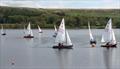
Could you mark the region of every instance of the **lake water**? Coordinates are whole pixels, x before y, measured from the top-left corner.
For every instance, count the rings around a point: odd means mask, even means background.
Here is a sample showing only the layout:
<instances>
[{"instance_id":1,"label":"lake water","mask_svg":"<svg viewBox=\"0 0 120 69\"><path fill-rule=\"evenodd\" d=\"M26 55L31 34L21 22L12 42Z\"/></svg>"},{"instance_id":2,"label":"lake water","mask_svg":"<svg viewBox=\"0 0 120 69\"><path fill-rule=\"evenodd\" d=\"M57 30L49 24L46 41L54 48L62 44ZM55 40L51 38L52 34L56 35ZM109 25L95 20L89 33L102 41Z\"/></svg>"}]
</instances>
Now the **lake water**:
<instances>
[{"instance_id":1,"label":"lake water","mask_svg":"<svg viewBox=\"0 0 120 69\"><path fill-rule=\"evenodd\" d=\"M74 45L73 49L61 49L63 50L53 49L52 47L54 44L54 38L51 36L54 34L54 30L43 30L43 32L42 34L38 34L38 30L33 30L33 31L35 38L31 39L27 39L23 38L24 34L23 35L23 30L14 30L10 29L12 30L6 30L7 34L6 36L0 36L0 69L120 69L120 29L116 29L115 32L116 38L118 43L117 48L105 49L107 48L101 48L100 45L101 35L103 31L102 29L93 29L92 31L97 41L97 47L93 48L90 47L89 42L89 38L88 31L87 29L75 30L68 30L69 34ZM16 63L14 65L10 64L12 63Z\"/></svg>"}]
</instances>

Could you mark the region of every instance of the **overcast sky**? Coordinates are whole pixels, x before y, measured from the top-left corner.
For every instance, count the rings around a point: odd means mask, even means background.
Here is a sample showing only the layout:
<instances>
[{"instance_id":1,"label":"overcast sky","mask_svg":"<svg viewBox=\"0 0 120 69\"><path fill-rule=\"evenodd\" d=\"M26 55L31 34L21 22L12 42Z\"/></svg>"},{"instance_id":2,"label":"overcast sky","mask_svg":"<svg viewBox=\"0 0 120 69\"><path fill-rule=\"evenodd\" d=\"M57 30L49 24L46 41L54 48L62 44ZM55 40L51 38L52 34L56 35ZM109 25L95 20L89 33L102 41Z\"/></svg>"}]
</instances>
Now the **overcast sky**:
<instances>
[{"instance_id":1,"label":"overcast sky","mask_svg":"<svg viewBox=\"0 0 120 69\"><path fill-rule=\"evenodd\" d=\"M24 7L39 8L73 8L77 9L86 8L90 8L91 9L92 8L101 9L99 8L104 9L112 9L110 8L115 9L120 9L120 0L0 0L0 6L4 6L19 7Z\"/></svg>"}]
</instances>

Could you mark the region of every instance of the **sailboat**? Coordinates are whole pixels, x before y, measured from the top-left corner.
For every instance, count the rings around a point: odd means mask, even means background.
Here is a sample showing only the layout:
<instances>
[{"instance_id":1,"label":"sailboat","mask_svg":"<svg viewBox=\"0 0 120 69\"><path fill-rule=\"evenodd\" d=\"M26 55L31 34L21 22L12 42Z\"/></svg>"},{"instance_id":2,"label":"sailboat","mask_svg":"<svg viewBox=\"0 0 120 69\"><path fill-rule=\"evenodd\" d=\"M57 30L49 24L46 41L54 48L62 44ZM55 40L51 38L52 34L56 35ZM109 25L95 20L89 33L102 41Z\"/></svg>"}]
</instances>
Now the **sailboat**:
<instances>
[{"instance_id":1,"label":"sailboat","mask_svg":"<svg viewBox=\"0 0 120 69\"><path fill-rule=\"evenodd\" d=\"M96 41L93 36L90 28L90 23L88 22L89 33L90 39L90 43L92 47L95 47L96 43Z\"/></svg>"},{"instance_id":2,"label":"sailboat","mask_svg":"<svg viewBox=\"0 0 120 69\"><path fill-rule=\"evenodd\" d=\"M55 24L54 27L55 31L53 37L56 37L57 35L57 29Z\"/></svg>"},{"instance_id":3,"label":"sailboat","mask_svg":"<svg viewBox=\"0 0 120 69\"><path fill-rule=\"evenodd\" d=\"M64 48L66 49L70 49L74 46L73 45L70 38L68 33L66 29L65 30L65 25L64 18L63 18L58 30L57 35L55 41L55 46L54 44L53 48L64 49Z\"/></svg>"},{"instance_id":4,"label":"sailboat","mask_svg":"<svg viewBox=\"0 0 120 69\"><path fill-rule=\"evenodd\" d=\"M34 38L31 28L30 21L29 24L28 24L26 32L24 38Z\"/></svg>"},{"instance_id":5,"label":"sailboat","mask_svg":"<svg viewBox=\"0 0 120 69\"><path fill-rule=\"evenodd\" d=\"M104 35L102 37L101 42L104 43L106 44L102 44L101 47L116 47L117 43L115 36L114 31L112 28L112 19L109 19L109 20L106 26L104 31Z\"/></svg>"},{"instance_id":6,"label":"sailboat","mask_svg":"<svg viewBox=\"0 0 120 69\"><path fill-rule=\"evenodd\" d=\"M1 35L6 35L6 34L4 30L2 24L1 26Z\"/></svg>"},{"instance_id":7,"label":"sailboat","mask_svg":"<svg viewBox=\"0 0 120 69\"><path fill-rule=\"evenodd\" d=\"M38 26L39 33L43 33L39 25Z\"/></svg>"}]
</instances>

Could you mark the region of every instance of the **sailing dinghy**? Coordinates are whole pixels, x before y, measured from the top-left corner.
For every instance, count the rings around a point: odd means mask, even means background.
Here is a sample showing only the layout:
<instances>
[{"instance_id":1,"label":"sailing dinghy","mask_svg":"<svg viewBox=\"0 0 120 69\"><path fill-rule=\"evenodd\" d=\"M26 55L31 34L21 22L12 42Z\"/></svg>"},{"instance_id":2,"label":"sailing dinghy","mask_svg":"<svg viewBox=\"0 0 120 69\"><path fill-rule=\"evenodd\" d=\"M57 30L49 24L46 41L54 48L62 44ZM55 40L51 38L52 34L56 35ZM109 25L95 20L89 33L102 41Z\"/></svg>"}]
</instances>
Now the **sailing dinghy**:
<instances>
[{"instance_id":1,"label":"sailing dinghy","mask_svg":"<svg viewBox=\"0 0 120 69\"><path fill-rule=\"evenodd\" d=\"M68 33L66 29L65 30L65 25L64 18L63 18L58 30L57 35L55 41L55 46L54 44L53 48L64 49L70 49L74 46L73 45L70 38Z\"/></svg>"},{"instance_id":2,"label":"sailing dinghy","mask_svg":"<svg viewBox=\"0 0 120 69\"><path fill-rule=\"evenodd\" d=\"M102 37L102 38L101 42L105 44L102 44L101 47L116 47L117 46L117 42L115 37L114 30L112 28L112 19L109 19L109 20L105 28L104 33Z\"/></svg>"},{"instance_id":3,"label":"sailing dinghy","mask_svg":"<svg viewBox=\"0 0 120 69\"><path fill-rule=\"evenodd\" d=\"M31 28L30 22L29 22L26 32L24 38L34 38Z\"/></svg>"},{"instance_id":4,"label":"sailing dinghy","mask_svg":"<svg viewBox=\"0 0 120 69\"><path fill-rule=\"evenodd\" d=\"M54 26L55 32L53 36L54 37L58 36L57 35L57 29L55 24Z\"/></svg>"},{"instance_id":5,"label":"sailing dinghy","mask_svg":"<svg viewBox=\"0 0 120 69\"><path fill-rule=\"evenodd\" d=\"M6 35L6 34L4 30L2 24L1 26L1 35Z\"/></svg>"},{"instance_id":6,"label":"sailing dinghy","mask_svg":"<svg viewBox=\"0 0 120 69\"><path fill-rule=\"evenodd\" d=\"M92 47L95 47L96 45L96 41L93 36L90 28L90 23L88 22L89 33L90 39L90 43Z\"/></svg>"},{"instance_id":7,"label":"sailing dinghy","mask_svg":"<svg viewBox=\"0 0 120 69\"><path fill-rule=\"evenodd\" d=\"M43 33L39 25L38 26L39 33Z\"/></svg>"}]
</instances>

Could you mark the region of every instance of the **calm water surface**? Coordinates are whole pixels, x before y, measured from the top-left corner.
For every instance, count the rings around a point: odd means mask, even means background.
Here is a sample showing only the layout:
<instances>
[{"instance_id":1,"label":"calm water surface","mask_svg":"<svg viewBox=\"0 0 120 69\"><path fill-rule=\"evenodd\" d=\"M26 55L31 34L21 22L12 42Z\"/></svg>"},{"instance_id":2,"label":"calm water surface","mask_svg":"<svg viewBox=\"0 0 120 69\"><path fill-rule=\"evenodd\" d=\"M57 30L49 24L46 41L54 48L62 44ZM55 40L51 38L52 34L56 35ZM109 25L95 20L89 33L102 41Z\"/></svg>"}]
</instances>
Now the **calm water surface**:
<instances>
[{"instance_id":1,"label":"calm water surface","mask_svg":"<svg viewBox=\"0 0 120 69\"><path fill-rule=\"evenodd\" d=\"M87 29L84 29L80 30L68 30L69 34L74 45L73 49L68 50L66 49L60 50L56 49L52 49L52 47L54 43L54 38L51 36L54 34L54 30L43 30L43 33L39 35L37 30L33 30L33 31L35 38L31 39L24 39L23 37L24 35L23 30L5 30L7 31L7 35L5 36L1 36L0 34L0 69L120 69L120 29L116 29L115 32L116 38L118 42L117 48L108 49L100 47L101 33L102 35L103 30L99 29L93 29L92 31L97 41L97 47L93 48L90 47L89 42L89 38L88 31ZM12 63L16 63L14 65L10 64Z\"/></svg>"}]
</instances>

